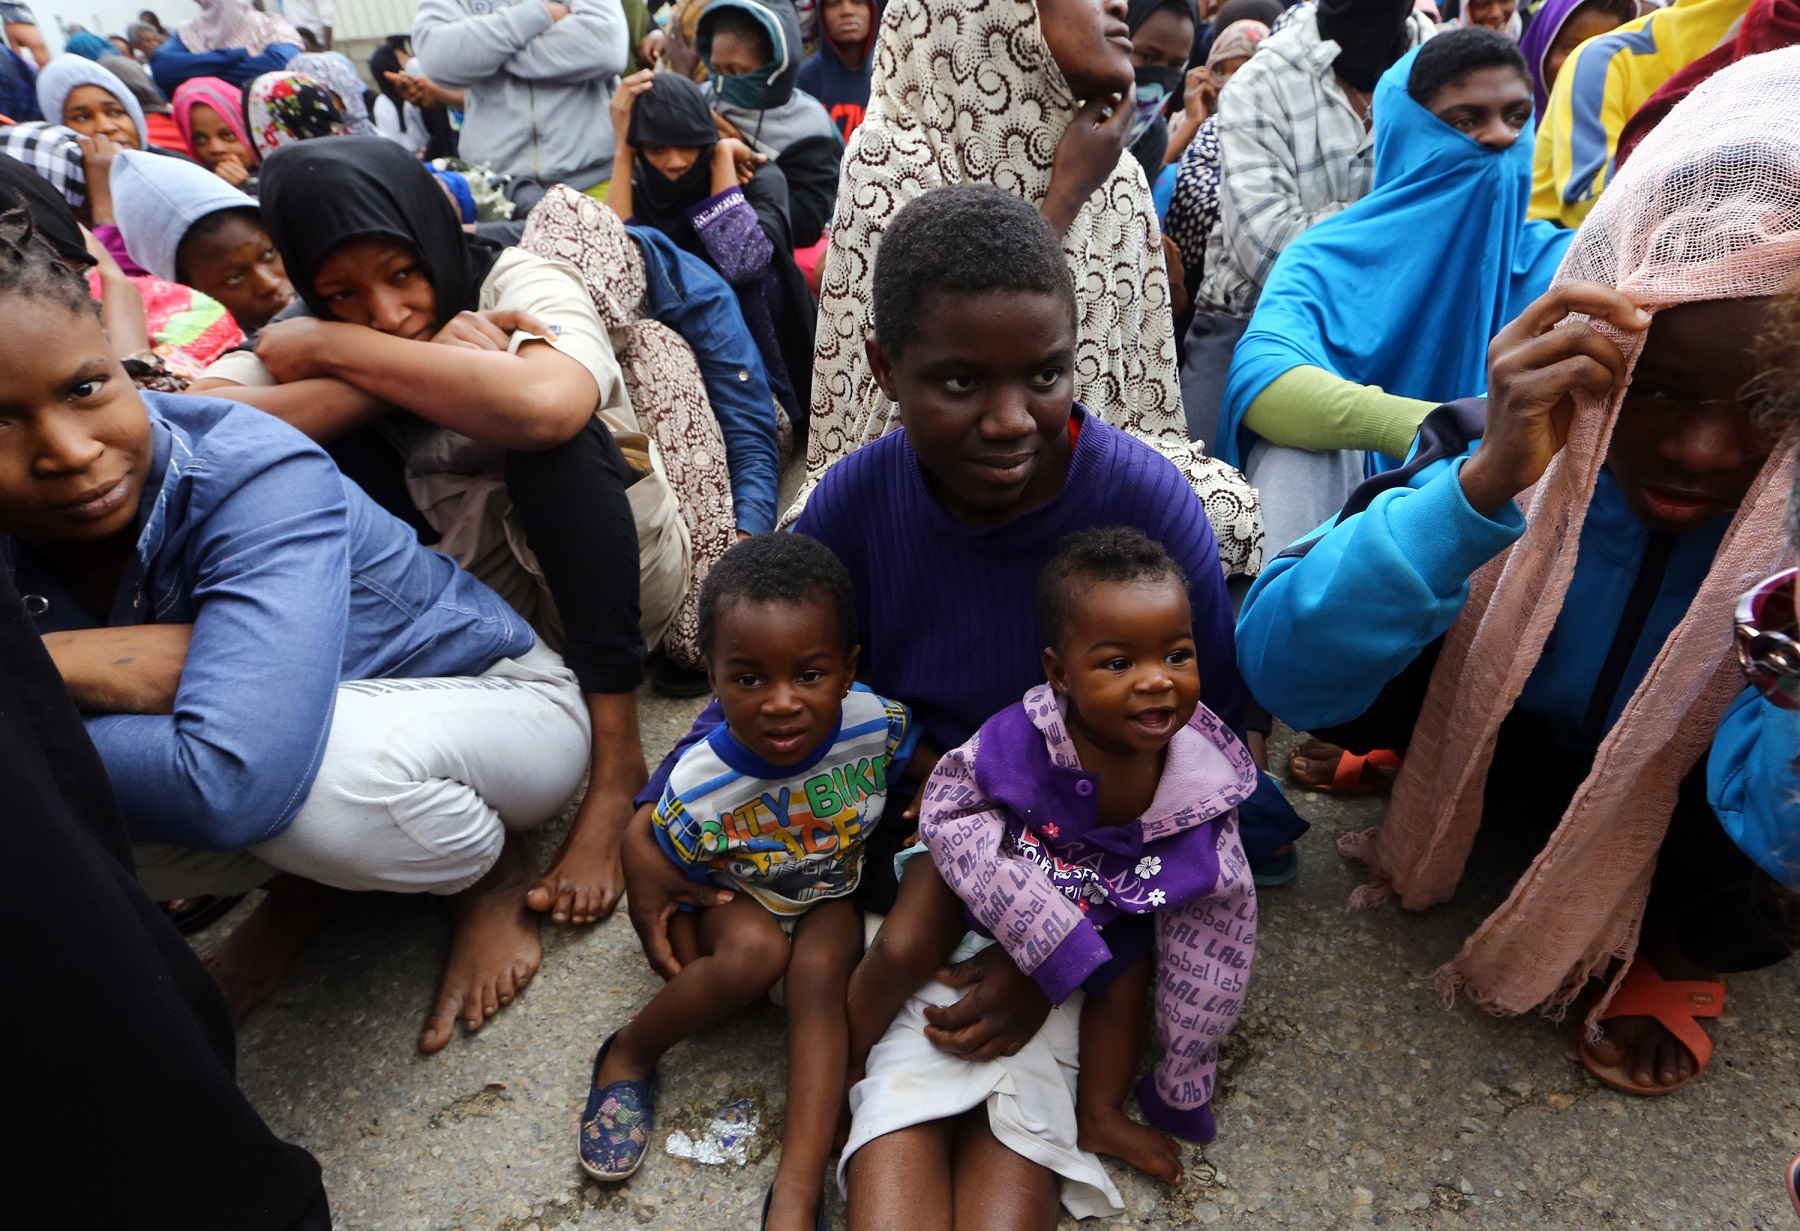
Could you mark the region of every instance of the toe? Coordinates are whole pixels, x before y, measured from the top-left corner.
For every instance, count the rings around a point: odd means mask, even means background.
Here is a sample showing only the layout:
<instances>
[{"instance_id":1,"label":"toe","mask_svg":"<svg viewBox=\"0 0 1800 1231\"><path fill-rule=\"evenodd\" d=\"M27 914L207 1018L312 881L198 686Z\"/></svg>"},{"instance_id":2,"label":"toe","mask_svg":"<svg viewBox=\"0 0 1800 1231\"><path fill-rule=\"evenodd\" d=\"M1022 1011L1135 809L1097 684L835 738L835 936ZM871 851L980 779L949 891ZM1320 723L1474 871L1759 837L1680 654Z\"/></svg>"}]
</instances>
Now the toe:
<instances>
[{"instance_id":1,"label":"toe","mask_svg":"<svg viewBox=\"0 0 1800 1231\"><path fill-rule=\"evenodd\" d=\"M528 908L541 913L549 910L556 901L556 896L548 875L528 890L525 900Z\"/></svg>"},{"instance_id":2,"label":"toe","mask_svg":"<svg viewBox=\"0 0 1800 1231\"><path fill-rule=\"evenodd\" d=\"M437 1052L446 1046L452 1036L454 1022L462 1004L461 995L443 994L439 999L433 1010L426 1019L419 1040L420 1051L428 1054Z\"/></svg>"}]
</instances>

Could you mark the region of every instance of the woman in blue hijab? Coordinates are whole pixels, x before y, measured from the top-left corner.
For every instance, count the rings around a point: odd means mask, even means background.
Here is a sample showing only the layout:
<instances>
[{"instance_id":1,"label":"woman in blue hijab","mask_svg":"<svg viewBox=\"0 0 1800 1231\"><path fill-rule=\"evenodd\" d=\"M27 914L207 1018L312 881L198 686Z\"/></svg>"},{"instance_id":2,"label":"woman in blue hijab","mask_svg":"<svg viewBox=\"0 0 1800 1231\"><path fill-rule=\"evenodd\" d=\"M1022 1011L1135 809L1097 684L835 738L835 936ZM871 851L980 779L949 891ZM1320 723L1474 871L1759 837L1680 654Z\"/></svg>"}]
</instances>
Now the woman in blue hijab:
<instances>
[{"instance_id":1,"label":"woman in blue hijab","mask_svg":"<svg viewBox=\"0 0 1800 1231\"><path fill-rule=\"evenodd\" d=\"M1526 222L1533 145L1532 82L1515 43L1492 30L1465 28L1442 34L1399 60L1382 76L1374 96L1375 182L1368 196L1303 233L1278 259L1231 365L1222 414L1218 456L1243 468L1262 493L1270 545L1290 544L1336 513L1355 484L1406 454L1423 416L1440 403L1485 392L1485 355L1490 338L1547 287L1572 233L1547 224Z\"/></svg>"}]
</instances>

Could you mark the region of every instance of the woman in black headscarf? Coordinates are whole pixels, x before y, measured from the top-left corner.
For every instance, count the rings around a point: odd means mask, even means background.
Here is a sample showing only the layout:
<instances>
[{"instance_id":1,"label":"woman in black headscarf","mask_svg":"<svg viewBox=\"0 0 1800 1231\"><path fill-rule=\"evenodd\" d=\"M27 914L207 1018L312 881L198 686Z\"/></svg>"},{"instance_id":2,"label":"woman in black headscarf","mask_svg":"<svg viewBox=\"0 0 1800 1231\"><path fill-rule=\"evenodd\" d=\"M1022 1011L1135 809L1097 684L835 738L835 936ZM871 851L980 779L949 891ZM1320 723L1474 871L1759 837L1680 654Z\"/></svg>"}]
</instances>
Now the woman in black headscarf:
<instances>
[{"instance_id":1,"label":"woman in black headscarf","mask_svg":"<svg viewBox=\"0 0 1800 1231\"><path fill-rule=\"evenodd\" d=\"M263 163L262 216L309 316L274 321L259 334L255 352L235 352L211 367L194 389L259 406L328 445L378 501L442 537L436 545L500 592L567 660L583 688L593 722L592 781L564 851L529 894L529 904L560 922L592 922L611 910L622 889L616 841L645 775L634 699L648 645L657 644L689 582L687 546L672 493L633 414L608 334L573 268L515 248L504 249L465 233L447 193L405 150L381 137L343 137L280 148Z\"/></svg>"},{"instance_id":2,"label":"woman in black headscarf","mask_svg":"<svg viewBox=\"0 0 1800 1231\"><path fill-rule=\"evenodd\" d=\"M644 71L622 82L611 104L615 134L621 134L616 165L631 167L629 175L616 174L607 202L626 222L662 231L680 247L706 260L731 284L767 366L776 397L795 426L801 423L811 400L812 346L817 313L809 288L793 259L787 181L778 167L735 138L721 138L704 88L677 74Z\"/></svg>"},{"instance_id":3,"label":"woman in black headscarf","mask_svg":"<svg viewBox=\"0 0 1800 1231\"><path fill-rule=\"evenodd\" d=\"M1132 42L1132 61L1134 65L1136 112L1127 150L1143 167L1147 181L1153 186L1167 164L1178 159L1182 150L1169 150L1170 134L1166 116L1171 107L1181 108L1186 64L1195 41L1200 12L1194 0L1129 0L1126 19Z\"/></svg>"},{"instance_id":4,"label":"woman in black headscarf","mask_svg":"<svg viewBox=\"0 0 1800 1231\"><path fill-rule=\"evenodd\" d=\"M370 120L383 135L426 160L457 157L458 135L444 102L422 102L428 94L416 87L426 79L410 76L405 70L413 58L407 35L392 35L372 53L368 61L370 77L378 89L370 107Z\"/></svg>"}]
</instances>

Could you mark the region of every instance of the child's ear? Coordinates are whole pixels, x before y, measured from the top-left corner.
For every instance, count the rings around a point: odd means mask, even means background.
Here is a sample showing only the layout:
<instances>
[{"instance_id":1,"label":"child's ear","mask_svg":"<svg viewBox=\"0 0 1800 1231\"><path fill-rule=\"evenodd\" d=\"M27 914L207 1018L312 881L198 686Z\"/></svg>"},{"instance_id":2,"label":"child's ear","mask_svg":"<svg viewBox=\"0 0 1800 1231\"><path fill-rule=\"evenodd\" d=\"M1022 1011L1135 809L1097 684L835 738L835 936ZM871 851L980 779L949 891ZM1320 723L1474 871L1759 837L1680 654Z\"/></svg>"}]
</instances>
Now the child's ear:
<instances>
[{"instance_id":1,"label":"child's ear","mask_svg":"<svg viewBox=\"0 0 1800 1231\"><path fill-rule=\"evenodd\" d=\"M874 379L884 396L890 401L897 402L892 362L871 334L865 340L866 353Z\"/></svg>"},{"instance_id":2,"label":"child's ear","mask_svg":"<svg viewBox=\"0 0 1800 1231\"><path fill-rule=\"evenodd\" d=\"M1068 694L1067 671L1054 647L1046 647L1043 652L1043 663L1045 675L1053 690L1062 695Z\"/></svg>"},{"instance_id":3,"label":"child's ear","mask_svg":"<svg viewBox=\"0 0 1800 1231\"><path fill-rule=\"evenodd\" d=\"M850 688L856 681L856 672L861 646L857 645L852 647L846 657L846 669L849 681L846 686L844 695L848 695Z\"/></svg>"}]
</instances>

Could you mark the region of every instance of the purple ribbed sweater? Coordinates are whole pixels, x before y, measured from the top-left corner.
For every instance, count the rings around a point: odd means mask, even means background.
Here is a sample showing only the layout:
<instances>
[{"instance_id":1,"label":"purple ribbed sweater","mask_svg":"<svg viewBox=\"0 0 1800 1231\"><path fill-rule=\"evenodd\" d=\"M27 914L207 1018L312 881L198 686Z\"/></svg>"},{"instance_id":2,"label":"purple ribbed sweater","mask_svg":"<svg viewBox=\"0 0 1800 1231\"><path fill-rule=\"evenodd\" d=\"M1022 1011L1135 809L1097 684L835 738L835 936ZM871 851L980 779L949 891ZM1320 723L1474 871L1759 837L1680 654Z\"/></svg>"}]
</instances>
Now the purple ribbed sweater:
<instances>
[{"instance_id":1,"label":"purple ribbed sweater","mask_svg":"<svg viewBox=\"0 0 1800 1231\"><path fill-rule=\"evenodd\" d=\"M1064 488L1052 502L1002 525L977 529L958 521L928 492L924 473L902 430L893 432L841 459L823 477L794 528L829 545L842 559L854 581L862 648L859 675L872 690L911 706L925 739L940 753L966 742L985 721L1043 680L1043 640L1035 610L1036 580L1064 537L1091 528L1128 524L1159 541L1182 566L1188 578L1204 704L1241 735L1244 687L1236 666L1232 617L1215 539L1201 502L1173 464L1149 447L1076 406L1081 427ZM723 720L716 701L696 719L695 729L665 760L638 801L655 801L679 751Z\"/></svg>"}]
</instances>

